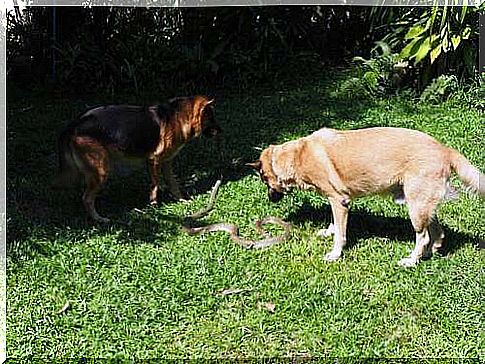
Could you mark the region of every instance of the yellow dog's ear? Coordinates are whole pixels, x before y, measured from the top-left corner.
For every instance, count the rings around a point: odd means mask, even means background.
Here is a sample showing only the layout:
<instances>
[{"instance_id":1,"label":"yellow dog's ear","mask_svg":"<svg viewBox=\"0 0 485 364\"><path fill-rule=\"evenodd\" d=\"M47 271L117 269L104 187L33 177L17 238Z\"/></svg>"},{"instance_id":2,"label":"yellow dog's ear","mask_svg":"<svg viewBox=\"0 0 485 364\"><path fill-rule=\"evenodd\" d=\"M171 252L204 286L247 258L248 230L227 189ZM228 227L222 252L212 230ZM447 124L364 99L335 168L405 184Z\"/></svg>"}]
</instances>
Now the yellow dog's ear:
<instances>
[{"instance_id":1,"label":"yellow dog's ear","mask_svg":"<svg viewBox=\"0 0 485 364\"><path fill-rule=\"evenodd\" d=\"M261 162L262 161L258 160L257 161L249 163L245 163L245 165L249 167L258 171L261 169Z\"/></svg>"}]
</instances>

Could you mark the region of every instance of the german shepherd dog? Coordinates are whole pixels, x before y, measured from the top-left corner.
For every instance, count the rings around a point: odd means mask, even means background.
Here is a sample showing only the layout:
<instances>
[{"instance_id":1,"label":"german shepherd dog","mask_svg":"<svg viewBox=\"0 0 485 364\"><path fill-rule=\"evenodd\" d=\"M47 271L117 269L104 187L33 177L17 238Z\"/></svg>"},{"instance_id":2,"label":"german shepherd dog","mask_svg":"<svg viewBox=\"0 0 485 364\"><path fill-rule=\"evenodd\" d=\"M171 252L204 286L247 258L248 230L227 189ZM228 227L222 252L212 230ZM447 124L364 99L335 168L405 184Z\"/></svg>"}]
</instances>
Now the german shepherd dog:
<instances>
[{"instance_id":1,"label":"german shepherd dog","mask_svg":"<svg viewBox=\"0 0 485 364\"><path fill-rule=\"evenodd\" d=\"M400 260L400 266L414 266L424 256L429 256L441 247L444 235L434 215L440 201L453 195L448 181L453 170L463 183L482 197L485 197L485 176L457 151L441 144L429 135L418 131L401 128L376 127L367 129L343 131L324 128L308 136L279 145L272 145L265 149L256 162L247 164L257 170L263 182L267 185L269 200L275 202L279 201L287 191L293 187L315 191L329 198L334 222L328 229L319 230L318 236L334 234L334 249L324 257L328 261L335 261L339 258L346 243L346 229L350 199L366 195L388 193L393 194L396 202L406 203L416 235L416 245L409 257Z\"/></svg>"},{"instance_id":2,"label":"german shepherd dog","mask_svg":"<svg viewBox=\"0 0 485 364\"><path fill-rule=\"evenodd\" d=\"M82 200L89 215L97 222L108 222L108 219L99 215L95 208L95 199L100 189L106 180L115 160L120 159L146 159L151 180L149 198L151 204L157 204L160 168L171 195L180 200L182 195L172 171L172 161L183 146L193 138L203 135L211 137L222 132L215 120L212 101L204 96L174 98L165 103L146 107L141 106L113 105L103 106L88 110L77 120L70 123L61 134L58 140L60 174L54 183L54 187L66 187L76 181L85 180L86 187Z\"/></svg>"}]
</instances>

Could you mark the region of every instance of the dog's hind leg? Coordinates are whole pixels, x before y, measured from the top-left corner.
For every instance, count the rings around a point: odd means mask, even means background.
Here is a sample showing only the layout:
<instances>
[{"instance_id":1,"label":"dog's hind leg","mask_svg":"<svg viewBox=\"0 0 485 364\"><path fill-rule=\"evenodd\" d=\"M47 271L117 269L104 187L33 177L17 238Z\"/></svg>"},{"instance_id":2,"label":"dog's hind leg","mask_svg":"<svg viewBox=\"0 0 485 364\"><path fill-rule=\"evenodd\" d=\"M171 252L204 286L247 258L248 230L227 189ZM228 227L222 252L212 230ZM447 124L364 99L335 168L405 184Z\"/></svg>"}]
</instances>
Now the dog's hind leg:
<instances>
[{"instance_id":1,"label":"dog's hind leg","mask_svg":"<svg viewBox=\"0 0 485 364\"><path fill-rule=\"evenodd\" d=\"M76 137L72 145L79 160L80 172L85 176L86 188L83 197L83 203L88 213L95 221L104 223L109 222L109 219L100 216L96 210L95 205L96 196L107 179L109 170L108 157L108 151L96 141L87 137Z\"/></svg>"},{"instance_id":2,"label":"dog's hind leg","mask_svg":"<svg viewBox=\"0 0 485 364\"><path fill-rule=\"evenodd\" d=\"M348 207L341 204L342 198L338 197L329 197L330 202L333 216L334 226L334 243L332 251L325 255L325 261L335 261L339 259L342 253L343 248L346 244L346 234L348 214Z\"/></svg>"},{"instance_id":3,"label":"dog's hind leg","mask_svg":"<svg viewBox=\"0 0 485 364\"><path fill-rule=\"evenodd\" d=\"M444 233L441 227L435 217L432 221L429 227L430 238L432 243L432 248L431 253L435 253L439 251L442 247L444 238Z\"/></svg>"},{"instance_id":4,"label":"dog's hind leg","mask_svg":"<svg viewBox=\"0 0 485 364\"><path fill-rule=\"evenodd\" d=\"M443 235L441 229L437 223L433 221L435 210L444 193L436 184L435 180L428 180L422 179L408 182L404 187L404 191L409 209L409 213L416 235L416 243L414 248L409 257L400 260L399 265L406 267L414 266L418 263L420 259L430 255L430 244L435 241L440 244L438 241L442 239Z\"/></svg>"},{"instance_id":5,"label":"dog's hind leg","mask_svg":"<svg viewBox=\"0 0 485 364\"><path fill-rule=\"evenodd\" d=\"M88 213L95 221L105 223L111 221L107 218L100 216L96 210L95 205L96 196L101 188L106 179L106 175L95 174L91 174L86 177L86 189L83 195L83 203Z\"/></svg>"},{"instance_id":6,"label":"dog's hind leg","mask_svg":"<svg viewBox=\"0 0 485 364\"><path fill-rule=\"evenodd\" d=\"M426 229L416 231L416 244L414 249L409 257L404 258L399 261L399 265L405 267L411 267L416 265L422 257L430 241L428 230Z\"/></svg>"}]
</instances>

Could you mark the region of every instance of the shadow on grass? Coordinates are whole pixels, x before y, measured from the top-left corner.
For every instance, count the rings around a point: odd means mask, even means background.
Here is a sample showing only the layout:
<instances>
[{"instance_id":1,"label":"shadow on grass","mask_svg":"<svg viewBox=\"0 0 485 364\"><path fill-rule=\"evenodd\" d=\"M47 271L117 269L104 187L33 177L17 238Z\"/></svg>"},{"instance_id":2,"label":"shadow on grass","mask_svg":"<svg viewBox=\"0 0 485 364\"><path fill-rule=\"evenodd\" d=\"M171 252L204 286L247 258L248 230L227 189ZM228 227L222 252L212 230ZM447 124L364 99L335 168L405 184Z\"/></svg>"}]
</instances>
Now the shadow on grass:
<instances>
[{"instance_id":1,"label":"shadow on grass","mask_svg":"<svg viewBox=\"0 0 485 364\"><path fill-rule=\"evenodd\" d=\"M257 158L260 152L259 148L291 138L305 135L324 126L338 127L339 120L359 120L361 114L373 105L373 100L355 102L354 100L337 98L330 95L328 89L333 80L300 78L285 86L270 86L242 94L228 94L217 99L216 116L224 132L222 141L201 139L190 142L176 158L176 173L190 195L196 195L209 191L218 177L223 175L223 183L239 180L252 172L243 164ZM65 100L59 101L59 108L51 99L47 111L45 100L32 101L32 108L36 115L36 125L43 125L43 134L38 136L38 127L32 128L32 112L17 112L9 114L9 127L7 173L9 221L7 225L7 245L16 246L22 242L30 244L39 238L55 243L57 237L49 232L88 235L93 231L103 234L103 228L94 229L85 216L81 202L81 189L67 194L49 191L47 186L56 173L56 143L57 133L64 120L68 120L73 112ZM108 185L97 201L98 210L114 220L123 220L135 206L140 209L146 208L148 181L145 168L128 178L116 176ZM157 221L140 221L122 228L123 234L136 240L155 241L157 234L153 231L164 230L166 239L177 234L178 230ZM72 101L72 109L79 108L78 102ZM9 98L10 105L15 110L15 101Z\"/></svg>"},{"instance_id":2,"label":"shadow on grass","mask_svg":"<svg viewBox=\"0 0 485 364\"><path fill-rule=\"evenodd\" d=\"M157 246L161 246L184 234L182 230L182 225L185 221L184 216L159 213L156 208L149 207L142 210L129 210L126 204L115 217L109 215L113 220L108 224L97 224L89 221L81 208L74 218L58 219L54 218L47 224L43 224L38 221L33 224L25 221L16 226L15 235L7 246L7 252L13 261L37 254L47 256L55 254L57 248L58 240L70 243L106 236L117 244L135 245L146 244ZM409 242L414 242L415 238L414 231L409 219L400 217L385 217L371 213L363 209L350 209L348 225L348 244L346 249L356 246L361 239L378 238ZM309 221L316 233L319 229L326 227L332 219L330 206L326 205L322 208L315 208L306 200L298 209L287 216L280 216L298 228ZM444 249L440 253L444 255L452 254L466 244L471 243L479 249L480 242L478 237L454 231L442 226L445 233ZM203 225L211 223L201 220L194 225Z\"/></svg>"},{"instance_id":3,"label":"shadow on grass","mask_svg":"<svg viewBox=\"0 0 485 364\"><path fill-rule=\"evenodd\" d=\"M38 255L48 257L56 254L58 250L63 250L67 246L72 244L83 243L89 240L107 237L111 243L123 245L134 245L149 244L155 246L161 246L169 242L182 233L181 229L183 218L173 215L155 215L144 211L136 212L132 211L123 215L119 218L113 218L111 222L106 224L95 223L85 216L83 211L75 217L63 219L52 219L48 224L30 223L18 224L17 220L11 221L8 226L9 231L14 231L7 242L7 254L11 262L15 262Z\"/></svg>"},{"instance_id":4,"label":"shadow on grass","mask_svg":"<svg viewBox=\"0 0 485 364\"><path fill-rule=\"evenodd\" d=\"M410 220L400 217L385 217L373 214L363 209L351 209L349 214L347 230L348 241L346 249L358 245L358 240L376 237L381 238L400 241L408 241L415 242L415 234ZM285 218L296 226L309 221L315 226L315 234L319 229L326 228L331 221L333 221L330 206L326 204L323 209L317 209L306 201L299 209ZM445 255L452 254L461 248L462 246L471 242L478 250L480 239L472 235L454 231L442 225L445 236L443 247L439 254Z\"/></svg>"}]
</instances>

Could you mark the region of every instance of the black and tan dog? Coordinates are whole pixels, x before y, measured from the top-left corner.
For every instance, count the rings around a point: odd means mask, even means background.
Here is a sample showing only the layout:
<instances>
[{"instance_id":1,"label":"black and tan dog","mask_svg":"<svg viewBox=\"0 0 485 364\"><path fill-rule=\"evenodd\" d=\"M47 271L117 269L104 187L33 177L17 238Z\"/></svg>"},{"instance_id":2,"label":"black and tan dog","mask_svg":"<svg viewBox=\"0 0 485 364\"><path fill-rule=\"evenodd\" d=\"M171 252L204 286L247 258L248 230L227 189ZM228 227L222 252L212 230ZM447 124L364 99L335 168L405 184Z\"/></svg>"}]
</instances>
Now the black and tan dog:
<instances>
[{"instance_id":1,"label":"black and tan dog","mask_svg":"<svg viewBox=\"0 0 485 364\"><path fill-rule=\"evenodd\" d=\"M170 192L174 197L181 199L182 195L172 172L172 160L184 145L192 139L201 135L214 136L222 131L215 120L212 101L204 96L172 98L167 103L145 107L141 106L113 105L98 107L85 112L78 120L71 122L61 134L58 141L59 153L60 174L53 185L59 187L64 187L78 180L85 180L86 188L83 197L83 203L90 216L96 221L105 222L110 221L99 215L95 208L96 196L106 179L115 159L137 159L144 158L148 160L148 167L151 181L149 199L152 204L156 204L159 185L160 168Z\"/></svg>"},{"instance_id":2,"label":"black and tan dog","mask_svg":"<svg viewBox=\"0 0 485 364\"><path fill-rule=\"evenodd\" d=\"M434 216L438 203L450 194L450 187L448 183L452 171L456 172L464 184L481 196L485 196L485 176L458 152L441 144L430 136L421 132L402 128L373 128L345 131L324 128L306 137L279 145L272 145L263 151L258 161L248 164L259 172L261 178L268 188L269 199L274 202L279 201L290 188L295 187L316 191L328 197L331 206L334 222L329 229L322 229L318 235L334 234L334 246L332 251L326 255L326 260L333 261L339 258L346 243L346 230L349 204L352 198L373 194L388 193L393 194L397 202L403 202L408 205L410 217L416 233L416 245L410 256L401 260L400 266L414 266L424 254L430 254L441 247L444 234Z\"/></svg>"}]
</instances>

